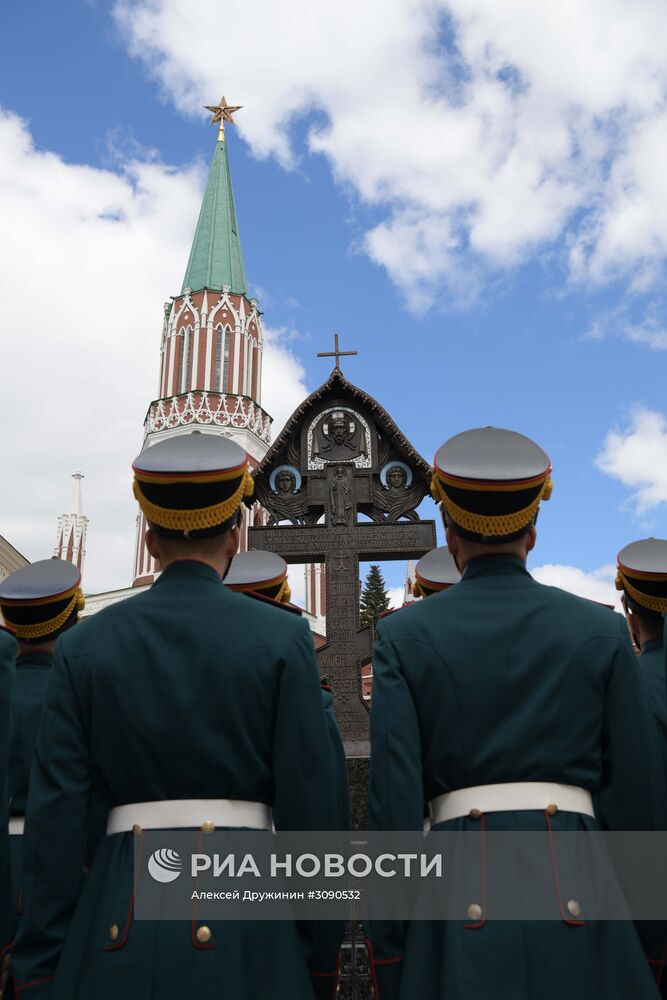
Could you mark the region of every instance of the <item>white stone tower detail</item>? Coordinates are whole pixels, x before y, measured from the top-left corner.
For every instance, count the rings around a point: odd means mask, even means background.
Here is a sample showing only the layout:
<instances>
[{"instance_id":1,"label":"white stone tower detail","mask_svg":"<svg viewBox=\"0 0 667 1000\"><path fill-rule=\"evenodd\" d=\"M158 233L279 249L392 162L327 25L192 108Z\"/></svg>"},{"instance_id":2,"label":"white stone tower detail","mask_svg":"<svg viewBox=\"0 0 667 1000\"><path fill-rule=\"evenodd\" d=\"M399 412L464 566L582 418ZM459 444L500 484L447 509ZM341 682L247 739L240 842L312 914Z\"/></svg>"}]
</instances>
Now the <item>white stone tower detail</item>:
<instances>
[{"instance_id":1,"label":"white stone tower detail","mask_svg":"<svg viewBox=\"0 0 667 1000\"><path fill-rule=\"evenodd\" d=\"M84 565L87 528L89 520L83 513L81 481L85 476L79 470L72 475L73 481L68 512L59 516L57 539L53 554L58 558L72 562L82 574Z\"/></svg>"},{"instance_id":2,"label":"white stone tower detail","mask_svg":"<svg viewBox=\"0 0 667 1000\"><path fill-rule=\"evenodd\" d=\"M312 629L322 635L326 634L326 564L307 564L304 569L305 577L305 609L312 618Z\"/></svg>"},{"instance_id":3,"label":"white stone tower detail","mask_svg":"<svg viewBox=\"0 0 667 1000\"><path fill-rule=\"evenodd\" d=\"M413 591L413 587L416 579L415 562L414 560L409 560L407 564L406 575L404 582L404 587L403 604L413 603L415 600L422 599L415 597Z\"/></svg>"}]
</instances>

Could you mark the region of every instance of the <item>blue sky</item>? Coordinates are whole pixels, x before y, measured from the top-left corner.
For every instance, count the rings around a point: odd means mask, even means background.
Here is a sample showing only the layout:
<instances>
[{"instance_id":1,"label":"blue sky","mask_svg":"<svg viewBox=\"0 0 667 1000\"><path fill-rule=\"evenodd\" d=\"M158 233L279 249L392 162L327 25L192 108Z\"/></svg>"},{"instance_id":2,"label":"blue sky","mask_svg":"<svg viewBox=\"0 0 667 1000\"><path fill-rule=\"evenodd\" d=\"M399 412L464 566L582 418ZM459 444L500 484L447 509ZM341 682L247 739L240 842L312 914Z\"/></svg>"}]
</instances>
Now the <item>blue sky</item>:
<instances>
[{"instance_id":1,"label":"blue sky","mask_svg":"<svg viewBox=\"0 0 667 1000\"><path fill-rule=\"evenodd\" d=\"M0 532L33 560L50 553L58 514L67 506L69 474L81 466L90 523L87 584L91 590L125 586L131 573L135 513L127 486L129 461L140 448L144 411L156 392L162 303L180 287L215 135L200 107L221 97L246 106L227 133L246 270L273 342L265 363L266 405L279 425L300 398L327 378L330 367L314 355L330 348L334 330L359 356L344 363L345 374L381 402L428 460L442 440L467 427L493 424L518 430L538 440L553 460L554 495L541 514L534 567L553 566L543 577L601 596L609 592L609 566L624 543L649 534L667 536L667 429L664 392L667 337L663 283L667 241L667 71L664 66L667 14L658 2L560 2L495 4L481 0L338 3L184 0L116 3L31 0L2 8L0 38L0 213L5 221L0 277L5 323L0 386L5 404L0 425L10 480L1 508ZM384 568L391 586L401 583L403 568Z\"/></svg>"}]
</instances>

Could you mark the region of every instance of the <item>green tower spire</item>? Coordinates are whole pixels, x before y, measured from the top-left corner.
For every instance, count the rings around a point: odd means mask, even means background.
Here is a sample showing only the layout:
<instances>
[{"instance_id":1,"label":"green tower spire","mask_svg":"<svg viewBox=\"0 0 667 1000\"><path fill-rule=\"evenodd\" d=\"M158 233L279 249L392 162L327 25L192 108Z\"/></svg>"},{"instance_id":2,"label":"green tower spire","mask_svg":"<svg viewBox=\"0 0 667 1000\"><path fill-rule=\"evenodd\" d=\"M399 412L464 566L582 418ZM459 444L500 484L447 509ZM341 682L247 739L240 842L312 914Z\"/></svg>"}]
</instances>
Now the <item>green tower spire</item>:
<instances>
[{"instance_id":1,"label":"green tower spire","mask_svg":"<svg viewBox=\"0 0 667 1000\"><path fill-rule=\"evenodd\" d=\"M223 121L220 117L220 128L183 284L183 292L187 288L198 290L204 288L220 289L224 285L228 285L233 293L247 295L247 285L235 208ZM226 121L231 121L231 115L225 115ZM225 104L223 97L221 105Z\"/></svg>"}]
</instances>

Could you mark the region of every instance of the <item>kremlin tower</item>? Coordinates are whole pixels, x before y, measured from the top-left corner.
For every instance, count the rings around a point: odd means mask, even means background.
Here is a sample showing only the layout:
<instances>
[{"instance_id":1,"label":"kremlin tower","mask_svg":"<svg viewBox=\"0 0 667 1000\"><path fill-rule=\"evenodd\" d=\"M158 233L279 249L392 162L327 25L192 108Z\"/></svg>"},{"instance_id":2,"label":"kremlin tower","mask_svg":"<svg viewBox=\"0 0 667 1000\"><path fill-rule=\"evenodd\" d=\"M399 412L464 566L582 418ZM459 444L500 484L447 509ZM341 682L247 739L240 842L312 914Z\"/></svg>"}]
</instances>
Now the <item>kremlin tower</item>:
<instances>
[{"instance_id":1,"label":"kremlin tower","mask_svg":"<svg viewBox=\"0 0 667 1000\"><path fill-rule=\"evenodd\" d=\"M258 465L270 445L271 419L261 406L263 339L261 317L256 299L249 299L232 187L224 122L232 123L234 109L223 98L218 106L207 108L213 112L212 122L219 123L219 131L181 292L165 304L160 353L158 397L149 404L144 426L144 448L169 436L190 433L193 429L230 436L247 452L252 468ZM151 583L157 570L143 543L147 524L142 513L138 513L133 586ZM262 510L256 504L250 515L253 524L261 524ZM240 549L247 548L247 516Z\"/></svg>"}]
</instances>

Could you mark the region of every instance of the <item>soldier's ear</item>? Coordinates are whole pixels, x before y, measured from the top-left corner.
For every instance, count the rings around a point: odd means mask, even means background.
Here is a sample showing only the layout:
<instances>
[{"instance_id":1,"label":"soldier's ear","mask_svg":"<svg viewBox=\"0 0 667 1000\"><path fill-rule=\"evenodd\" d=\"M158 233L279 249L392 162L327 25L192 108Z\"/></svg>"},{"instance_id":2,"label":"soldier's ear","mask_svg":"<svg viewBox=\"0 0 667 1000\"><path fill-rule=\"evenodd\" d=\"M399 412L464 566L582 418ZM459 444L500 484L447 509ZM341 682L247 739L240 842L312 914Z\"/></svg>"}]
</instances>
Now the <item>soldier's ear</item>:
<instances>
[{"instance_id":1,"label":"soldier's ear","mask_svg":"<svg viewBox=\"0 0 667 1000\"><path fill-rule=\"evenodd\" d=\"M227 543L225 547L226 554L231 560L237 553L239 548L241 529L239 524L229 530L226 534Z\"/></svg>"},{"instance_id":2,"label":"soldier's ear","mask_svg":"<svg viewBox=\"0 0 667 1000\"><path fill-rule=\"evenodd\" d=\"M526 538L526 546L525 550L527 555L533 549L536 543L537 534L535 525L533 523L526 533L525 540Z\"/></svg>"},{"instance_id":3,"label":"soldier's ear","mask_svg":"<svg viewBox=\"0 0 667 1000\"><path fill-rule=\"evenodd\" d=\"M158 535L157 537L150 527L148 528L145 535L145 544L150 556L160 562L160 553Z\"/></svg>"}]
</instances>

